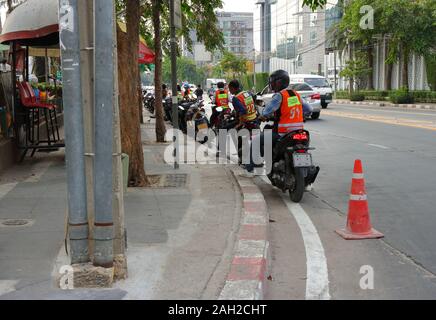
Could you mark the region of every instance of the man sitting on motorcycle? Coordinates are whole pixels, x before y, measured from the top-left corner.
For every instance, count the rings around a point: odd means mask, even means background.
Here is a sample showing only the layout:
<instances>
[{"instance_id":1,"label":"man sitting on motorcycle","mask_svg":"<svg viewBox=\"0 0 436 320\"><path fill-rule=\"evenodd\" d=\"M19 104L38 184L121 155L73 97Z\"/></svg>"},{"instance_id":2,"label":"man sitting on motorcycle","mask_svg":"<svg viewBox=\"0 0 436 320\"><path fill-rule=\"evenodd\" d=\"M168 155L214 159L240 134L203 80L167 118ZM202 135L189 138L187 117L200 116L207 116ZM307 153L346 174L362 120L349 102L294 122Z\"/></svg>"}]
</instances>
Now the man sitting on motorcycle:
<instances>
[{"instance_id":1,"label":"man sitting on motorcycle","mask_svg":"<svg viewBox=\"0 0 436 320\"><path fill-rule=\"evenodd\" d=\"M229 84L229 89L231 94L233 95L232 104L237 114L237 118L239 119L239 123L236 128L236 129L244 127L250 130L253 129L258 128L257 114L253 97L251 94L246 91L243 91L240 84L238 80L232 80Z\"/></svg>"},{"instance_id":2,"label":"man sitting on motorcycle","mask_svg":"<svg viewBox=\"0 0 436 320\"><path fill-rule=\"evenodd\" d=\"M272 139L273 147L278 139L290 132L301 129L304 129L304 113L311 113L311 107L301 99L301 96L294 90L287 89L290 83L290 78L288 72L281 70L277 70L270 75L269 80L269 86L271 90L275 92L270 103L263 109L260 119L261 121L265 121L269 118L274 117L274 128L272 134ZM246 171L243 176L249 177L253 177L255 164L251 153L251 163L245 166ZM264 134L253 137L253 145L260 139L261 152L263 150L264 142Z\"/></svg>"},{"instance_id":3,"label":"man sitting on motorcycle","mask_svg":"<svg viewBox=\"0 0 436 320\"><path fill-rule=\"evenodd\" d=\"M215 109L219 107L223 109L222 114L226 114L230 112L230 108L229 104L230 100L228 91L225 89L225 85L224 82L219 82L217 85L218 88L215 93L214 98L215 107L213 107L213 112L210 121L211 125L216 126L217 124L218 117L218 113Z\"/></svg>"}]
</instances>

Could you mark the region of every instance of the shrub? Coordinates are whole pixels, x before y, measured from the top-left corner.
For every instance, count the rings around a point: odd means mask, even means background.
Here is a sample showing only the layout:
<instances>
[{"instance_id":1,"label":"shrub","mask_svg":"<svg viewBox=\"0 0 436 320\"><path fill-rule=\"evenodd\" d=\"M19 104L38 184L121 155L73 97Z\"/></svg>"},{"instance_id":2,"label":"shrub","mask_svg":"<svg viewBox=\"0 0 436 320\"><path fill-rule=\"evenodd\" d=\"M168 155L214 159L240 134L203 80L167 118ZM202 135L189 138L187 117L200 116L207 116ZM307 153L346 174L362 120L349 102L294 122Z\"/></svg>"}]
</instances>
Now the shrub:
<instances>
[{"instance_id":1,"label":"shrub","mask_svg":"<svg viewBox=\"0 0 436 320\"><path fill-rule=\"evenodd\" d=\"M350 96L350 100L353 101L364 101L365 99L365 95L359 92L360 93L354 93Z\"/></svg>"},{"instance_id":2,"label":"shrub","mask_svg":"<svg viewBox=\"0 0 436 320\"><path fill-rule=\"evenodd\" d=\"M407 89L408 88L400 88L399 90L393 91L390 94L390 101L396 104L406 104L413 103L414 101L414 99L412 95Z\"/></svg>"}]
</instances>

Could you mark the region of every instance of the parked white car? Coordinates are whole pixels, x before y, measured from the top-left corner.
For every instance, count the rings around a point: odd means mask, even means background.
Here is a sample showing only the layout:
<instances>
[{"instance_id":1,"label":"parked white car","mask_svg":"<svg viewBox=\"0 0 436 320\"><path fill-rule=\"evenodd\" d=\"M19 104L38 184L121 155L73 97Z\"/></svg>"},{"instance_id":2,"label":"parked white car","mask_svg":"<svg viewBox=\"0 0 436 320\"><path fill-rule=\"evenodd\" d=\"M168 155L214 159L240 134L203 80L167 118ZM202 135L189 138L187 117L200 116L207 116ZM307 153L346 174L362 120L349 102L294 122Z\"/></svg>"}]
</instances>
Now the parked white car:
<instances>
[{"instance_id":1,"label":"parked white car","mask_svg":"<svg viewBox=\"0 0 436 320\"><path fill-rule=\"evenodd\" d=\"M302 99L310 105L312 109L312 113L309 115L313 119L317 119L320 117L321 109L321 95L313 89L307 83L291 82L288 88L294 90L299 93ZM257 97L258 104L261 109L270 102L274 93L270 89L268 85Z\"/></svg>"},{"instance_id":2,"label":"parked white car","mask_svg":"<svg viewBox=\"0 0 436 320\"><path fill-rule=\"evenodd\" d=\"M305 74L291 74L290 77L291 82L305 83L309 85L317 92L321 95L321 104L322 108L327 108L328 104L330 104L333 100L333 91L331 86L326 78L322 76L317 75Z\"/></svg>"}]
</instances>

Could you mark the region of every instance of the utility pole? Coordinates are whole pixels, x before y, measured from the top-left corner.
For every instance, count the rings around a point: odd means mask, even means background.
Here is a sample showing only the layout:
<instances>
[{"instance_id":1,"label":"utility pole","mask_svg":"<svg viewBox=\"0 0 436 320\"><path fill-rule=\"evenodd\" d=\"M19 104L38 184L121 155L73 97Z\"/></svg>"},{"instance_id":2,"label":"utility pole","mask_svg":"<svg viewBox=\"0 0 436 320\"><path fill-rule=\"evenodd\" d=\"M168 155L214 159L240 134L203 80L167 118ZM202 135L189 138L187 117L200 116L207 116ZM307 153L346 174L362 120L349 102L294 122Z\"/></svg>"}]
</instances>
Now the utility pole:
<instances>
[{"instance_id":1,"label":"utility pole","mask_svg":"<svg viewBox=\"0 0 436 320\"><path fill-rule=\"evenodd\" d=\"M86 183L84 149L84 134L82 100L81 66L80 61L80 42L78 29L79 25L78 10L78 0L59 0L59 23L60 41L64 86L63 97L65 122L64 120L66 149L67 178L69 225L69 234L71 253L71 264L84 263L89 262L88 237L89 232L88 223Z\"/></svg>"},{"instance_id":2,"label":"utility pole","mask_svg":"<svg viewBox=\"0 0 436 320\"><path fill-rule=\"evenodd\" d=\"M333 50L334 56L334 99L336 99L337 95L337 60L336 62L337 56L337 42L335 39L335 45Z\"/></svg>"},{"instance_id":3,"label":"utility pole","mask_svg":"<svg viewBox=\"0 0 436 320\"><path fill-rule=\"evenodd\" d=\"M177 136L179 127L178 120L179 120L178 107L177 80L177 49L176 28L181 28L181 19L176 19L176 13L181 14L181 0L169 0L170 4L170 24L171 58L171 69L172 91L172 99L173 127ZM174 135L173 140L175 142L174 159L174 169L179 169L178 158L179 152L178 143L179 145L178 137L175 136Z\"/></svg>"},{"instance_id":4,"label":"utility pole","mask_svg":"<svg viewBox=\"0 0 436 320\"><path fill-rule=\"evenodd\" d=\"M94 265L102 267L109 268L113 266L113 202L113 132L114 88L115 77L114 76L114 44L115 39L114 30L114 0L95 0L94 3L94 32L95 47L94 51L95 71L95 81L94 85L95 91L95 155L94 178L94 199L95 211L94 234L95 243L94 258Z\"/></svg>"}]
</instances>

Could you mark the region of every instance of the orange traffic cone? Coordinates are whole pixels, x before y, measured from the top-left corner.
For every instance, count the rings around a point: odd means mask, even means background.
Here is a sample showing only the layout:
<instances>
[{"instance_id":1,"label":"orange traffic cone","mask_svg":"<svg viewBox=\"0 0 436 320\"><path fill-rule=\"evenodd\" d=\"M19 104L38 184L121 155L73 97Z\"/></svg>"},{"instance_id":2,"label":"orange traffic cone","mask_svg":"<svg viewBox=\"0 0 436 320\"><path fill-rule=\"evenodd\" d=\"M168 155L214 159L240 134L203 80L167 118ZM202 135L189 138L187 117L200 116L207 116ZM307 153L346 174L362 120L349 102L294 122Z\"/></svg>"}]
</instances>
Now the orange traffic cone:
<instances>
[{"instance_id":1,"label":"orange traffic cone","mask_svg":"<svg viewBox=\"0 0 436 320\"><path fill-rule=\"evenodd\" d=\"M385 235L372 228L369 214L367 198L361 160L356 160L355 163L352 182L351 193L349 203L349 208L346 228L336 230L336 232L346 240L371 239L381 238Z\"/></svg>"}]
</instances>

